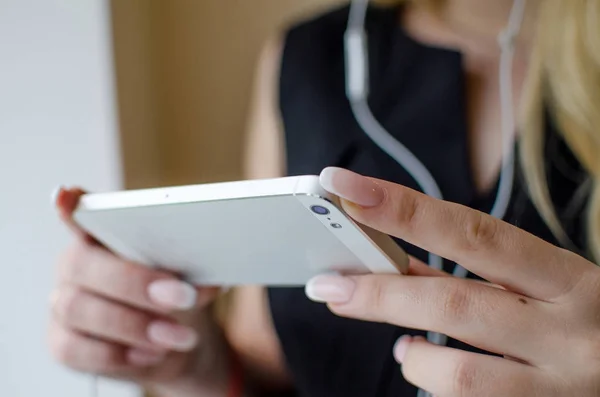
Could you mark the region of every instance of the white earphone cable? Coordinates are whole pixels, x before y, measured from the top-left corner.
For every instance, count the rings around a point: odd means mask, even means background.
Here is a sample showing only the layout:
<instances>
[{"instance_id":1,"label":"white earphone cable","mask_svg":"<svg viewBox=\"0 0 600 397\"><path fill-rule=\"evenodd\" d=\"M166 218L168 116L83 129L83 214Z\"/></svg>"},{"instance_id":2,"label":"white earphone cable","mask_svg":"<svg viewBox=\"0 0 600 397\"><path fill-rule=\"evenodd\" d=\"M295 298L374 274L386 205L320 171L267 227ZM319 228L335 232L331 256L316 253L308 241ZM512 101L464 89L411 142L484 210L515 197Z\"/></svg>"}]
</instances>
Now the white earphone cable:
<instances>
[{"instance_id":1,"label":"white earphone cable","mask_svg":"<svg viewBox=\"0 0 600 397\"><path fill-rule=\"evenodd\" d=\"M346 93L356 120L361 128L377 146L400 164L413 178L425 194L441 200L443 196L435 180L427 168L400 142L389 133L373 115L367 101L369 89L369 63L367 37L365 22L369 0L352 0L348 25L345 36L346 74ZM515 126L512 81L512 75L514 51L514 43L521 27L525 9L526 0L514 0L507 27L499 36L499 43L501 51L499 73L502 131L502 162L497 195L490 214L495 217L501 219L505 216L510 202L514 180L514 140ZM447 336L443 334L428 332L428 341L442 346L447 343ZM444 262L439 256L429 253L429 266L441 270ZM469 272L457 264L453 276L465 278ZM420 389L417 397L432 397L429 393Z\"/></svg>"},{"instance_id":2,"label":"white earphone cable","mask_svg":"<svg viewBox=\"0 0 600 397\"><path fill-rule=\"evenodd\" d=\"M399 163L417 182L424 193L432 197L442 199L442 194L435 180L427 168L400 142L385 130L372 113L367 101L369 86L369 73L367 41L364 26L369 0L354 0L351 7L348 28L345 35L347 90L347 94L355 117L362 130L385 152ZM429 255L429 265L441 271L443 263L442 259L434 254Z\"/></svg>"}]
</instances>

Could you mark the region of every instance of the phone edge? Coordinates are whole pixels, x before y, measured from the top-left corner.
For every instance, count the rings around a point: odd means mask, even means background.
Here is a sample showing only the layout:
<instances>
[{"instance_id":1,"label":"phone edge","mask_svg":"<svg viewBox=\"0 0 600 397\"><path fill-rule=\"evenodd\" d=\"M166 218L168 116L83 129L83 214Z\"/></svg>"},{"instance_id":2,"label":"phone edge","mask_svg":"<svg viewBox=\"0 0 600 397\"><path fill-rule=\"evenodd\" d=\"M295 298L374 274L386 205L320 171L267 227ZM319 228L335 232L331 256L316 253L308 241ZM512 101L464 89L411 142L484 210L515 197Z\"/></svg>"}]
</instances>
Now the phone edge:
<instances>
[{"instance_id":1,"label":"phone edge","mask_svg":"<svg viewBox=\"0 0 600 397\"><path fill-rule=\"evenodd\" d=\"M246 199L292 195L297 194L299 186L311 186L312 190L305 193L317 195L326 195L325 191L316 189L314 181L318 181L318 176L310 175L289 177L214 183L142 189L115 191L117 192L87 193L81 197L76 211L96 211L125 209L150 206L208 202L214 201Z\"/></svg>"}]
</instances>

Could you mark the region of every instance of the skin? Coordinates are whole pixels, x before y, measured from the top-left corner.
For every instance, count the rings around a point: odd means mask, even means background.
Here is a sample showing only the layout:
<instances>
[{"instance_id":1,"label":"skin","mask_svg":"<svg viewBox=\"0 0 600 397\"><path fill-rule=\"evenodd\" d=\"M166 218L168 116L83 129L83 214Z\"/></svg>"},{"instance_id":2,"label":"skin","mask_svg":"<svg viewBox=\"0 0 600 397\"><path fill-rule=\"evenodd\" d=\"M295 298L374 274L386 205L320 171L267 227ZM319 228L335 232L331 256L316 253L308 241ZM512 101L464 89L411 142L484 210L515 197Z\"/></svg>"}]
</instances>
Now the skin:
<instances>
[{"instance_id":1,"label":"skin","mask_svg":"<svg viewBox=\"0 0 600 397\"><path fill-rule=\"evenodd\" d=\"M598 291L600 286L600 267L570 252L556 247L511 225L466 207L436 200L399 185L370 179L342 169L327 169L321 174L324 187L343 198L343 207L357 221L421 247L456 262L495 285L444 276L405 276L375 275L351 277L320 276L307 283L307 294L316 301L327 302L332 311L341 316L443 333L472 345L505 356L499 358L433 345L422 339L400 338L394 350L406 380L436 395L445 397L482 396L596 396L600 387L600 328Z\"/></svg>"},{"instance_id":2,"label":"skin","mask_svg":"<svg viewBox=\"0 0 600 397\"><path fill-rule=\"evenodd\" d=\"M400 186L379 180L373 189L372 180L339 170L327 170L323 176L324 187L345 198L344 207L356 220L454 260L494 284L457 280L412 259L409 277L369 276L346 279L318 278L307 285L308 297L326 303L338 315L441 332L508 357L492 358L430 345L426 341L403 338L394 350L407 380L440 396L595 396L600 388L600 348L597 294L600 281L599 269L579 257L549 245L524 232L469 209L431 199ZM227 318L219 325L209 311L218 289L195 289L178 282L177 276L120 260L74 226L71 216L82 190L62 189L57 196L58 213L74 234L74 243L60 259L49 334L50 348L57 360L74 369L134 381L160 396L225 397L229 373L228 344L241 358L252 384L275 390L290 386L279 343L272 325L264 288L241 287L232 294ZM410 34L427 43L461 49L466 59L471 158L474 183L481 192L488 190L497 179L501 161L497 90L497 50L492 50L496 35L506 21L512 1L450 0L436 16L415 5L405 13L403 23ZM277 70L281 54L281 40L277 37L266 46L257 71L252 110L249 122L246 169L248 179L285 176L282 125L277 110ZM516 107L526 65L536 2L531 0L515 61ZM163 297L151 293L162 282ZM381 200L366 195L379 191ZM336 296L326 296L323 290L334 291ZM156 321L160 321L162 332L156 332Z\"/></svg>"}]
</instances>

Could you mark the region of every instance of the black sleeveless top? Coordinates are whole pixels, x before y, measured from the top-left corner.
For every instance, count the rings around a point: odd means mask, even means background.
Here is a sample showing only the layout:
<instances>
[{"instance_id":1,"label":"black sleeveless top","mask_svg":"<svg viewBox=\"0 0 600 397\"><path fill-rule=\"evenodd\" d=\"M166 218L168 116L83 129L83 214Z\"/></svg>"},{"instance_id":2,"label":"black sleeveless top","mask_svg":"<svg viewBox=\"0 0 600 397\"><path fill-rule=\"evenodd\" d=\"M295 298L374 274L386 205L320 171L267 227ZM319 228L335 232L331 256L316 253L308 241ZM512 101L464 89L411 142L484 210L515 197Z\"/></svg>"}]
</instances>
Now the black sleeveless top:
<instances>
[{"instance_id":1,"label":"black sleeveless top","mask_svg":"<svg viewBox=\"0 0 600 397\"><path fill-rule=\"evenodd\" d=\"M422 44L409 37L399 24L399 8L372 8L368 13L366 25L369 37L371 81L370 105L374 114L384 127L413 152L428 168L440 186L445 199L485 211L490 211L496 192L483 197L477 194L471 177L468 152L464 70L460 53ZM285 132L288 171L290 175L317 174L326 166L337 166L418 189L418 185L397 163L372 143L356 123L345 95L343 38L348 16L348 6L292 27L286 34L280 80L280 106ZM299 396L314 397L365 397L370 396L416 397L416 389L405 381L392 355L392 348L397 338L406 333L417 335L423 333L387 325L340 318L330 313L324 305L308 301L302 288L270 288L268 292L270 307L275 327ZM571 198L587 177L549 121L547 128L548 181L558 213L563 214L568 208L563 224L574 240L581 245L585 238L581 223L581 208ZM552 243L556 242L528 198L519 175L506 220ZM427 261L426 252L399 241L410 254ZM451 339L448 346L476 351L478 350ZM447 270L452 271L452 264L446 264Z\"/></svg>"}]
</instances>

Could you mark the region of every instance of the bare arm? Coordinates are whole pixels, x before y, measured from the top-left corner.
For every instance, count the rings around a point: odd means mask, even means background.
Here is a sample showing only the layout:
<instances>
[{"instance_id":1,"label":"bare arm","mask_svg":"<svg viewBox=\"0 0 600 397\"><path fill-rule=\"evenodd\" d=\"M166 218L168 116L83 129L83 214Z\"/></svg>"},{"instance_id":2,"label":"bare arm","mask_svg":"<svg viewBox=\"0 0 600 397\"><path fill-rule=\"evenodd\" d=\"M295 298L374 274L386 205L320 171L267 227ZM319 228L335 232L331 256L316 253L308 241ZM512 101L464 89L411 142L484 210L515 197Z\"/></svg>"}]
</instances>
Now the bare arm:
<instances>
[{"instance_id":1,"label":"bare arm","mask_svg":"<svg viewBox=\"0 0 600 397\"><path fill-rule=\"evenodd\" d=\"M225 326L226 333L232 346L242 358L255 382L270 388L279 388L286 387L290 384L279 342L272 323L265 289L261 287L241 287L235 289L229 297ZM283 176L285 172L283 136L279 115L278 104L279 66L282 49L282 40L278 37L268 42L261 55L257 70L247 133L245 167L245 178L252 179L273 178Z\"/></svg>"},{"instance_id":2,"label":"bare arm","mask_svg":"<svg viewBox=\"0 0 600 397\"><path fill-rule=\"evenodd\" d=\"M251 179L272 178L284 176L285 172L285 161L283 127L281 122L278 101L280 66L283 44L280 36L275 36L264 47L259 60L255 78L246 136L246 146L244 166L246 178Z\"/></svg>"}]
</instances>

